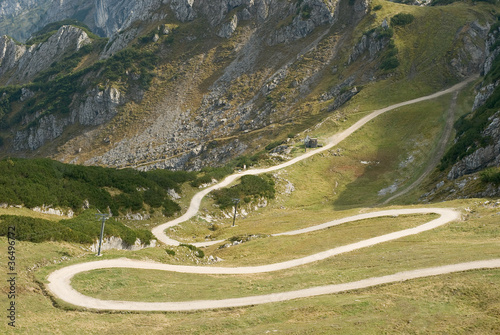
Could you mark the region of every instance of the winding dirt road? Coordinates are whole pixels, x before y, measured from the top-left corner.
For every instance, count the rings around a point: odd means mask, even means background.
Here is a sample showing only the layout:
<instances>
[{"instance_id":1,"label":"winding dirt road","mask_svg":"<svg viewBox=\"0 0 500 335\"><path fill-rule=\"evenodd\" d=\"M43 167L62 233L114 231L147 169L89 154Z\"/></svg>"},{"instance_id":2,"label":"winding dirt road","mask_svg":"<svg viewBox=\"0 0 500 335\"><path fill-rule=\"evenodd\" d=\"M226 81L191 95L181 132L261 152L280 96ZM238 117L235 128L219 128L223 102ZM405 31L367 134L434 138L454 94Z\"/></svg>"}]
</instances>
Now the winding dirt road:
<instances>
[{"instance_id":1,"label":"winding dirt road","mask_svg":"<svg viewBox=\"0 0 500 335\"><path fill-rule=\"evenodd\" d=\"M210 267L173 265L125 259L118 259L90 262L72 265L55 271L49 275L47 287L53 295L71 304L87 308L106 310L165 311L179 311L222 308L260 304L334 293L412 279L468 270L500 267L500 259L463 263L403 272L381 277L376 277L348 283L314 287L301 290L230 299L177 302L163 302L159 303L101 300L82 295L71 287L71 280L77 273L106 268L126 268L151 269L187 273L210 274L247 274L277 271L308 264L344 253L427 231L459 219L460 213L451 209L435 208L389 210L362 214L325 223L317 226L273 235L273 236L292 235L306 233L353 221L383 216L393 215L437 213L440 217L419 226L383 235L293 260L266 265L247 267ZM280 165L264 169L250 170L229 176L220 183L198 193L194 196L186 213L179 218L154 228L152 233L163 243L171 245L180 244L164 234L164 230L187 220L197 214L202 198L213 190L224 187L244 175L264 173L284 168L333 147L372 119L392 109L435 98L461 89L475 78L469 79L446 90L424 97L394 105L372 112L347 129L331 138L328 145L312 151ZM220 242L216 241L209 244Z\"/></svg>"}]
</instances>

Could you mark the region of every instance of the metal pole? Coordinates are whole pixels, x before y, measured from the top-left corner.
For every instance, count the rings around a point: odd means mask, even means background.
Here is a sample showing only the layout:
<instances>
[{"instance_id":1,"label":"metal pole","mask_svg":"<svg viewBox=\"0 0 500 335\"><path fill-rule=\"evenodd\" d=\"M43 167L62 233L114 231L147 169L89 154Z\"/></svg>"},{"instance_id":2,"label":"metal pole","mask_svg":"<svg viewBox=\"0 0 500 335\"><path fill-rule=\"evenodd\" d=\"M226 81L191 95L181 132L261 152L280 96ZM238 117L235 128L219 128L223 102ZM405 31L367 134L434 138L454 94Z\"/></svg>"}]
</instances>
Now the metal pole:
<instances>
[{"instance_id":1,"label":"metal pole","mask_svg":"<svg viewBox=\"0 0 500 335\"><path fill-rule=\"evenodd\" d=\"M235 225L235 221L237 210L237 206L240 200L238 199L233 199L233 200L235 204L235 209L233 218L233 222L232 226L234 227Z\"/></svg>"},{"instance_id":2,"label":"metal pole","mask_svg":"<svg viewBox=\"0 0 500 335\"><path fill-rule=\"evenodd\" d=\"M105 221L108 217L108 214L96 214L96 217L98 217L100 216L102 221L101 228L100 237L99 241L98 252L97 256L101 256L101 248L103 237L105 222Z\"/></svg>"}]
</instances>

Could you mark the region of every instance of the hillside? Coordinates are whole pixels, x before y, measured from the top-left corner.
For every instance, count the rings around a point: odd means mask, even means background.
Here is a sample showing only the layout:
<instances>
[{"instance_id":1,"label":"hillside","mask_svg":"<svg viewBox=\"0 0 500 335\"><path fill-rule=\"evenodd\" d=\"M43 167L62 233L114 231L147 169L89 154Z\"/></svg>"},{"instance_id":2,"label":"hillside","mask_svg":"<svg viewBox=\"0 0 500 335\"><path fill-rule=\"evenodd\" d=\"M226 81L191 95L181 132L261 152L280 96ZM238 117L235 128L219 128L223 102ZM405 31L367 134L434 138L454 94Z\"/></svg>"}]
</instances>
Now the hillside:
<instances>
[{"instance_id":1,"label":"hillside","mask_svg":"<svg viewBox=\"0 0 500 335\"><path fill-rule=\"evenodd\" d=\"M7 322L0 323L0 333L39 334L121 334L133 332L152 334L408 334L433 333L500 334L500 225L500 143L498 101L500 85L500 8L495 1L402 1L408 4L378 0L194 0L18 1L0 1L0 29L19 30L20 38L0 37L0 247L8 259L0 287L6 298ZM105 226L106 247L102 257L96 257L96 241L99 235L98 212L113 214ZM15 18L2 27L2 14Z\"/></svg>"},{"instance_id":2,"label":"hillside","mask_svg":"<svg viewBox=\"0 0 500 335\"><path fill-rule=\"evenodd\" d=\"M5 38L0 42L4 47L0 83L4 82L0 132L3 156L43 156L73 163L119 167L198 169L208 165L222 165L238 155L255 153L272 143L296 135L328 117L338 118L340 128L343 121L353 119L348 111L339 112L339 108L358 94L363 101L373 92L390 90L390 95L379 94L370 98L374 107L383 103L397 102L437 90L479 71L488 53L485 42L489 23L495 20L482 2L473 8L461 3L440 7L416 7L384 2L374 10L378 3L305 1L275 2L197 2L186 7L173 2L161 6L153 1L142 9L143 13L155 13L145 20L135 16L123 21L127 24L107 40L90 35L85 29L61 27L45 34L45 41L33 38L28 47ZM389 25L397 13L410 13L415 19L408 23ZM424 41L419 35L432 36Z\"/></svg>"}]
</instances>

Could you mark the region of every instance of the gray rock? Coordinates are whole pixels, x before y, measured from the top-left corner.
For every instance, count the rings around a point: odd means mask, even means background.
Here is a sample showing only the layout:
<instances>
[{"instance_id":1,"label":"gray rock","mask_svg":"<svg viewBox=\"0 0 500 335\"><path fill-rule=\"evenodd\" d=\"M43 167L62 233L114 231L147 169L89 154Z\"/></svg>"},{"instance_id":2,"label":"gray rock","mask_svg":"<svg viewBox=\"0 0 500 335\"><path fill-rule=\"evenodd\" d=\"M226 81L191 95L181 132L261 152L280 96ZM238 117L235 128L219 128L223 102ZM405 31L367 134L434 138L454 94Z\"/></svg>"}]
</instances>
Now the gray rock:
<instances>
[{"instance_id":1,"label":"gray rock","mask_svg":"<svg viewBox=\"0 0 500 335\"><path fill-rule=\"evenodd\" d=\"M494 116L489 119L490 123L483 133L483 136L490 136L492 140L493 144L478 149L471 154L465 157L455 164L453 166L447 176L447 178L451 180L459 178L459 177L479 171L491 166L500 166L500 112L497 112Z\"/></svg>"},{"instance_id":2,"label":"gray rock","mask_svg":"<svg viewBox=\"0 0 500 335\"><path fill-rule=\"evenodd\" d=\"M74 109L72 115L82 125L88 126L92 125L93 126L102 124L111 119L117 112L117 107L125 102L119 90L113 87L109 87L103 91L96 88L88 92L87 93L87 97L80 105L78 109Z\"/></svg>"},{"instance_id":3,"label":"gray rock","mask_svg":"<svg viewBox=\"0 0 500 335\"><path fill-rule=\"evenodd\" d=\"M13 41L8 38L4 37L0 40L0 63L2 67L0 70L0 77L10 70L15 69L15 73L8 78L7 84L25 83L34 78L40 72L46 69L55 61L60 59L68 52L73 52L77 51L83 46L91 42L91 40L83 30L72 26L63 26L45 42L33 45L28 48L24 46L13 45Z\"/></svg>"},{"instance_id":4,"label":"gray rock","mask_svg":"<svg viewBox=\"0 0 500 335\"><path fill-rule=\"evenodd\" d=\"M222 26L217 35L220 37L226 38L230 38L232 36L236 29L238 24L238 19L237 15L233 15L233 18L228 22L222 25Z\"/></svg>"}]
</instances>

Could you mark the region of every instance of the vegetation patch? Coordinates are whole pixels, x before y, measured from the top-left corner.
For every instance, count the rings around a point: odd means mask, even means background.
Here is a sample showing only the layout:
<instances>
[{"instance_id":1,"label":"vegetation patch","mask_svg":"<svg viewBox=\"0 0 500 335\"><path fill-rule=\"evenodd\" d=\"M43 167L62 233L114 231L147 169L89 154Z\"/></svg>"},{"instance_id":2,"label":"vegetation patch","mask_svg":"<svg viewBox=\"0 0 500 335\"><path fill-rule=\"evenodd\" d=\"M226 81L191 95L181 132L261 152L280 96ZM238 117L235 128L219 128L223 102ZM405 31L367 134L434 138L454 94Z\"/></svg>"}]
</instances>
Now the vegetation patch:
<instances>
[{"instance_id":1,"label":"vegetation patch","mask_svg":"<svg viewBox=\"0 0 500 335\"><path fill-rule=\"evenodd\" d=\"M500 185L500 169L496 168L490 168L485 170L480 173L482 183L492 183L496 185Z\"/></svg>"},{"instance_id":2,"label":"vegetation patch","mask_svg":"<svg viewBox=\"0 0 500 335\"><path fill-rule=\"evenodd\" d=\"M205 256L204 251L200 249L193 245L189 244L180 244L179 246L183 247L187 247L189 249L194 252L195 256L199 258L203 258ZM174 254L175 256L175 253Z\"/></svg>"},{"instance_id":3,"label":"vegetation patch","mask_svg":"<svg viewBox=\"0 0 500 335\"><path fill-rule=\"evenodd\" d=\"M274 180L268 175L260 176L247 175L241 178L241 183L232 187L213 191L213 196L217 205L222 209L226 209L232 207L234 204L234 199L238 199L243 200L248 203L253 199L264 197L272 200L275 196Z\"/></svg>"},{"instance_id":4,"label":"vegetation patch","mask_svg":"<svg viewBox=\"0 0 500 335\"><path fill-rule=\"evenodd\" d=\"M0 161L0 203L15 204L22 204L27 207L32 208L43 205L56 207L71 208L76 212L81 212L84 202L88 202L89 207L104 211L111 210L114 215L130 211L140 211L145 205L162 210L165 215L171 216L176 212L180 211L180 206L168 197L168 189L172 189L179 193L181 190L180 185L195 178L195 173L160 170L145 172L129 169L120 170L100 167L89 167L66 164L48 159L37 159L33 160L19 159L5 159ZM121 191L110 194L109 187Z\"/></svg>"},{"instance_id":5,"label":"vegetation patch","mask_svg":"<svg viewBox=\"0 0 500 335\"><path fill-rule=\"evenodd\" d=\"M400 13L393 16L390 21L390 25L393 26L404 26L409 24L413 22L414 21L414 17L412 14L408 13Z\"/></svg>"},{"instance_id":6,"label":"vegetation patch","mask_svg":"<svg viewBox=\"0 0 500 335\"><path fill-rule=\"evenodd\" d=\"M16 227L16 239L23 241L28 241L38 243L46 241L62 241L78 243L92 244L99 238L101 226L95 217L96 211L88 210L75 218L56 222L43 219L22 216L6 215L0 216L0 236L7 236L9 227ZM153 238L152 232L145 230L132 230L113 218L109 218L105 225L104 236L108 237L113 236L122 238L123 241L129 245L133 245L138 237L143 243L148 244Z\"/></svg>"}]
</instances>

